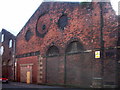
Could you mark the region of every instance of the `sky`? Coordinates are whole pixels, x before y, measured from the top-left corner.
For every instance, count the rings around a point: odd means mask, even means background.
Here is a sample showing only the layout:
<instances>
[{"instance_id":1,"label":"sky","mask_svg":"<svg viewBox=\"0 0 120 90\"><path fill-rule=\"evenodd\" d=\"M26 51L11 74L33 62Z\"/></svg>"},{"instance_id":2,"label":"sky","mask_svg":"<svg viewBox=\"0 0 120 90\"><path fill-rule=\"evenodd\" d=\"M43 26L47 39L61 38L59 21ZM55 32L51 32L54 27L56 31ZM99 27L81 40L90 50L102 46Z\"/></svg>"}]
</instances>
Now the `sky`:
<instances>
[{"instance_id":1,"label":"sky","mask_svg":"<svg viewBox=\"0 0 120 90\"><path fill-rule=\"evenodd\" d=\"M0 0L0 32L2 29L3 28L15 35L17 35L23 27L34 13L36 10L40 5L43 1L52 1L54 0ZM118 12L118 1L120 1L120 0L111 0L112 5L114 10L117 12ZM92 1L90 0L61 0L62 1ZM59 0L55 0L55 1L59 1Z\"/></svg>"}]
</instances>

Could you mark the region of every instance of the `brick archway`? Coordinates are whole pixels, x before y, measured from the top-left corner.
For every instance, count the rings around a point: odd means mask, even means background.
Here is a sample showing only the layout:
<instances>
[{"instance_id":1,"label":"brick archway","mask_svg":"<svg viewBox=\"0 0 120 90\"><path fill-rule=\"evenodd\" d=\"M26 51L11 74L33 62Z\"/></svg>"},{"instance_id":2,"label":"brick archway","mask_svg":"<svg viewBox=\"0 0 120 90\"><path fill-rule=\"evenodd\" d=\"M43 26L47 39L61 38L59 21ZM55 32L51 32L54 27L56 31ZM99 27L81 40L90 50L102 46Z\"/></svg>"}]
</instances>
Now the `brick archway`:
<instances>
[{"instance_id":1,"label":"brick archway","mask_svg":"<svg viewBox=\"0 0 120 90\"><path fill-rule=\"evenodd\" d=\"M87 58L86 55L88 54L84 52L84 48L82 44L80 42L76 41L71 41L73 42L69 43L66 49L65 56L66 60L65 58L65 84L69 85L78 86L86 87L90 87L91 83L92 79L91 81L92 76L91 69L92 71L91 66L91 62L89 62L89 58L90 56L89 54Z\"/></svg>"},{"instance_id":2,"label":"brick archway","mask_svg":"<svg viewBox=\"0 0 120 90\"><path fill-rule=\"evenodd\" d=\"M59 83L59 61L60 63L59 58L59 49L55 46L54 45L50 47L49 48L47 52L46 66L46 83L53 84Z\"/></svg>"}]
</instances>

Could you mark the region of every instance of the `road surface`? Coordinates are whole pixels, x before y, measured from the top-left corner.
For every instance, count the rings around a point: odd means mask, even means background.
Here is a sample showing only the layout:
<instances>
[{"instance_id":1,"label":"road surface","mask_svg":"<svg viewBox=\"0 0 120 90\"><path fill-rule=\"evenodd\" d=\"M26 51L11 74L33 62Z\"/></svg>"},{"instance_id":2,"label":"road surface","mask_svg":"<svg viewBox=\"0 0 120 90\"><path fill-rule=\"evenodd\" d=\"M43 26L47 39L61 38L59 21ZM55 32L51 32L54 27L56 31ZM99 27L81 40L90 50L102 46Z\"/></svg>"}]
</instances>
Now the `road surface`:
<instances>
[{"instance_id":1,"label":"road surface","mask_svg":"<svg viewBox=\"0 0 120 90\"><path fill-rule=\"evenodd\" d=\"M44 89L53 90L60 90L58 89L63 90L86 90L84 89L72 88L68 88L60 86L53 86L41 85L33 84L29 84L17 82L10 82L7 84L2 84L2 90L8 90L6 89L10 90L12 89L15 90L19 89L18 90L20 89L23 90L29 89L30 90L30 89L39 90L46 90Z\"/></svg>"}]
</instances>

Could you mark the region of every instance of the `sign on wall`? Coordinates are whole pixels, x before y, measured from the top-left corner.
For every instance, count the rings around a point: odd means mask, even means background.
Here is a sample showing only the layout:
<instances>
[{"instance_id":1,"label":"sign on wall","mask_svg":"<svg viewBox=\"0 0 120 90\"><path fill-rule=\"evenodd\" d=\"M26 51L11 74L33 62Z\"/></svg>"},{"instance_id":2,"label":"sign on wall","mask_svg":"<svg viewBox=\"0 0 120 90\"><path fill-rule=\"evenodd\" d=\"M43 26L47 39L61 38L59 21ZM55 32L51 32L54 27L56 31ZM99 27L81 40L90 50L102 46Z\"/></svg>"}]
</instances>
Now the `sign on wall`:
<instances>
[{"instance_id":1,"label":"sign on wall","mask_svg":"<svg viewBox=\"0 0 120 90\"><path fill-rule=\"evenodd\" d=\"M95 51L95 58L100 58L100 51Z\"/></svg>"}]
</instances>

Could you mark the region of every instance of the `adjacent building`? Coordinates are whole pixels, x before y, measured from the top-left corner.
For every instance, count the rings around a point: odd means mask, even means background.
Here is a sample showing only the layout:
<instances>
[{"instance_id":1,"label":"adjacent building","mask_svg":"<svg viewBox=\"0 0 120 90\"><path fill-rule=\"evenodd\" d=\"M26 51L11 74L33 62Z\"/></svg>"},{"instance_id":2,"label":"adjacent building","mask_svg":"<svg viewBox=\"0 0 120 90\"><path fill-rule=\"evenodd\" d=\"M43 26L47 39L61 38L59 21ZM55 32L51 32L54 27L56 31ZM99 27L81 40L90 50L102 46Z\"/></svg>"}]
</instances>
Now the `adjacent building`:
<instances>
[{"instance_id":1,"label":"adjacent building","mask_svg":"<svg viewBox=\"0 0 120 90\"><path fill-rule=\"evenodd\" d=\"M0 32L0 50L1 62L0 66L1 64L1 74L2 72L1 76L9 79L10 80L14 80L14 67L15 53L15 36L6 30L5 29L1 29L3 30Z\"/></svg>"}]
</instances>

